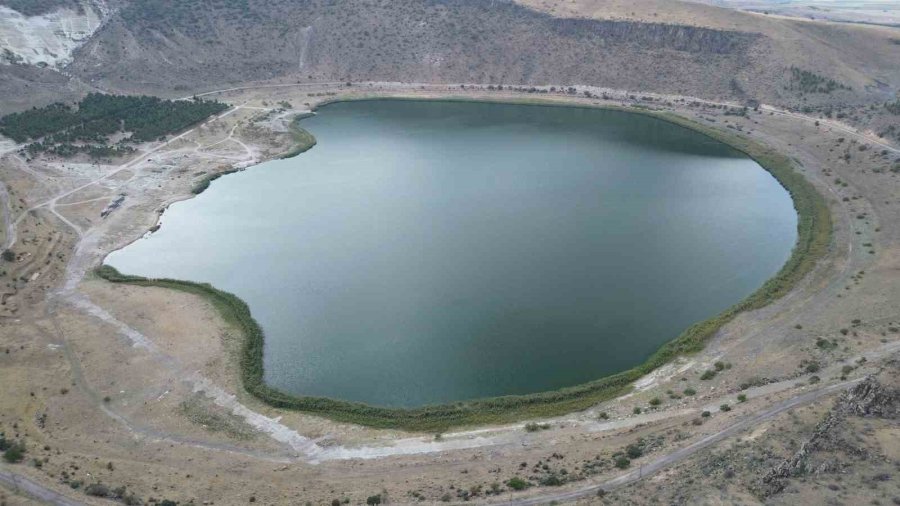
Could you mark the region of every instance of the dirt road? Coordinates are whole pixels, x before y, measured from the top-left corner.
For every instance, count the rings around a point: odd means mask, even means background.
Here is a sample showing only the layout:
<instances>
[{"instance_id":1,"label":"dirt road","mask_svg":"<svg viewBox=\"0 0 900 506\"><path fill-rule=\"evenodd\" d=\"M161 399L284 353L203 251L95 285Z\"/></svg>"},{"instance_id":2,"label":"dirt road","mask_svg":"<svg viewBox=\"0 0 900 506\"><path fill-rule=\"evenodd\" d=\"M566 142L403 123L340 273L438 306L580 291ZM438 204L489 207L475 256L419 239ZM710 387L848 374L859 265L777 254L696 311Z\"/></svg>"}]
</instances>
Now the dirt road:
<instances>
[{"instance_id":1,"label":"dirt road","mask_svg":"<svg viewBox=\"0 0 900 506\"><path fill-rule=\"evenodd\" d=\"M0 485L18 494L24 495L36 500L49 504L61 506L82 506L84 503L72 500L29 479L0 467Z\"/></svg>"},{"instance_id":2,"label":"dirt road","mask_svg":"<svg viewBox=\"0 0 900 506\"><path fill-rule=\"evenodd\" d=\"M826 395L848 388L863 380L858 379L833 385L817 390L805 393L778 403L756 414L743 419L718 432L705 437L694 443L657 458L613 479L571 491L549 494L512 501L507 504L519 506L529 506L559 502L568 502L587 497L597 495L600 490L609 491L620 488L652 475L670 466L686 459L697 452L789 410L815 401Z\"/></svg>"}]
</instances>

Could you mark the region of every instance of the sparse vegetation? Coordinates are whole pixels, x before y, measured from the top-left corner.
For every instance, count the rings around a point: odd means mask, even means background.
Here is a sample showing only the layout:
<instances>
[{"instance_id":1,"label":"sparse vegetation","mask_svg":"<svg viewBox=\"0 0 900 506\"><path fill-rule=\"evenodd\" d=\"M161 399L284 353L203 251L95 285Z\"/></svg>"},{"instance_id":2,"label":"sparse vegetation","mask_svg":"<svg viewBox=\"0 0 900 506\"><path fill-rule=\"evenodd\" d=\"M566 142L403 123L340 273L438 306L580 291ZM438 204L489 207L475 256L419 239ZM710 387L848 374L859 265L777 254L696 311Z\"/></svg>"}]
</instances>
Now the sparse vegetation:
<instances>
[{"instance_id":1,"label":"sparse vegetation","mask_svg":"<svg viewBox=\"0 0 900 506\"><path fill-rule=\"evenodd\" d=\"M793 91L797 91L802 94L807 93L818 93L829 94L836 90L850 90L851 88L834 80L809 71L800 69L796 67L790 67L791 74L788 89Z\"/></svg>"},{"instance_id":2,"label":"sparse vegetation","mask_svg":"<svg viewBox=\"0 0 900 506\"><path fill-rule=\"evenodd\" d=\"M888 102L884 104L885 109L890 113L896 115L900 115L900 99L893 102Z\"/></svg>"}]
</instances>

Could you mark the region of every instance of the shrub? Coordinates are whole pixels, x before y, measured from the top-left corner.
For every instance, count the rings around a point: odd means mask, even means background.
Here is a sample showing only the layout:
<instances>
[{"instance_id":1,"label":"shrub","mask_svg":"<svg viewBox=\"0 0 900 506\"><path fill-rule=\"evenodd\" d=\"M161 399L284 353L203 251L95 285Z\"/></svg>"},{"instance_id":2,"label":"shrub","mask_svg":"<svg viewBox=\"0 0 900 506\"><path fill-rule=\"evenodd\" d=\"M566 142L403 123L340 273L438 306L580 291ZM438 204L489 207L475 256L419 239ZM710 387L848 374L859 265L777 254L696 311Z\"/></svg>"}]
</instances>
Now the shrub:
<instances>
[{"instance_id":1,"label":"shrub","mask_svg":"<svg viewBox=\"0 0 900 506\"><path fill-rule=\"evenodd\" d=\"M825 351L829 351L834 349L838 346L837 342L833 341L829 341L820 337L816 341L816 346L820 349Z\"/></svg>"},{"instance_id":2,"label":"shrub","mask_svg":"<svg viewBox=\"0 0 900 506\"><path fill-rule=\"evenodd\" d=\"M816 362L811 362L805 367L806 372L810 373L814 373L820 371L820 367L818 363Z\"/></svg>"},{"instance_id":3,"label":"shrub","mask_svg":"<svg viewBox=\"0 0 900 506\"><path fill-rule=\"evenodd\" d=\"M2 252L2 259L8 262L12 262L15 261L16 257L15 253L11 250L7 249Z\"/></svg>"},{"instance_id":4,"label":"shrub","mask_svg":"<svg viewBox=\"0 0 900 506\"><path fill-rule=\"evenodd\" d=\"M514 490L519 491L523 490L527 488L532 484L518 477L513 477L505 483L510 489Z\"/></svg>"},{"instance_id":5,"label":"shrub","mask_svg":"<svg viewBox=\"0 0 900 506\"><path fill-rule=\"evenodd\" d=\"M711 415L710 411L703 411L700 416L706 418L711 416Z\"/></svg>"},{"instance_id":6,"label":"shrub","mask_svg":"<svg viewBox=\"0 0 900 506\"><path fill-rule=\"evenodd\" d=\"M598 414L598 418L601 419L606 420L610 417L609 416L607 412L602 412Z\"/></svg>"},{"instance_id":7,"label":"shrub","mask_svg":"<svg viewBox=\"0 0 900 506\"><path fill-rule=\"evenodd\" d=\"M636 406L633 409L633 414L640 414L642 413L642 409L640 407Z\"/></svg>"},{"instance_id":8,"label":"shrub","mask_svg":"<svg viewBox=\"0 0 900 506\"><path fill-rule=\"evenodd\" d=\"M650 400L649 403L652 406L658 406L661 404L661 400L659 398L655 397Z\"/></svg>"},{"instance_id":9,"label":"shrub","mask_svg":"<svg viewBox=\"0 0 900 506\"><path fill-rule=\"evenodd\" d=\"M687 396L692 396L696 394L696 390L692 388L687 388L682 392Z\"/></svg>"},{"instance_id":10,"label":"shrub","mask_svg":"<svg viewBox=\"0 0 900 506\"><path fill-rule=\"evenodd\" d=\"M525 430L528 432L537 432L543 430L549 430L552 426L548 423L540 424L532 422L525 425Z\"/></svg>"},{"instance_id":11,"label":"shrub","mask_svg":"<svg viewBox=\"0 0 900 506\"><path fill-rule=\"evenodd\" d=\"M13 442L11 443L7 443L3 456L4 461L13 464L22 462L26 451L24 443L20 442Z\"/></svg>"},{"instance_id":12,"label":"shrub","mask_svg":"<svg viewBox=\"0 0 900 506\"><path fill-rule=\"evenodd\" d=\"M624 456L620 456L615 459L615 466L620 469L625 469L629 467L631 462L630 463L630 459Z\"/></svg>"},{"instance_id":13,"label":"shrub","mask_svg":"<svg viewBox=\"0 0 900 506\"><path fill-rule=\"evenodd\" d=\"M551 474L546 476L539 480L540 485L545 486L561 486L564 482L560 477L555 474Z\"/></svg>"},{"instance_id":14,"label":"shrub","mask_svg":"<svg viewBox=\"0 0 900 506\"><path fill-rule=\"evenodd\" d=\"M140 506L144 503L138 497L133 494L128 494L122 498L122 502L127 506Z\"/></svg>"},{"instance_id":15,"label":"shrub","mask_svg":"<svg viewBox=\"0 0 900 506\"><path fill-rule=\"evenodd\" d=\"M381 504L382 500L382 498L380 494L375 494L377 495L369 496L366 501L366 504L372 506L376 505Z\"/></svg>"},{"instance_id":16,"label":"shrub","mask_svg":"<svg viewBox=\"0 0 900 506\"><path fill-rule=\"evenodd\" d=\"M737 397L738 402L740 402L742 403L747 401L747 396L744 394L739 394Z\"/></svg>"},{"instance_id":17,"label":"shrub","mask_svg":"<svg viewBox=\"0 0 900 506\"><path fill-rule=\"evenodd\" d=\"M727 404L723 404L719 407L722 412L726 412L731 411L732 408Z\"/></svg>"},{"instance_id":18,"label":"shrub","mask_svg":"<svg viewBox=\"0 0 900 506\"><path fill-rule=\"evenodd\" d=\"M94 483L86 487L84 491L86 495L94 497L106 497L110 495L110 491L108 487L100 483Z\"/></svg>"},{"instance_id":19,"label":"shrub","mask_svg":"<svg viewBox=\"0 0 900 506\"><path fill-rule=\"evenodd\" d=\"M625 452L630 459L637 459L643 455L643 451L642 447L638 444L631 444L626 447Z\"/></svg>"},{"instance_id":20,"label":"shrub","mask_svg":"<svg viewBox=\"0 0 900 506\"><path fill-rule=\"evenodd\" d=\"M701 375L700 379L703 380L710 380L716 376L716 371L712 370L707 370Z\"/></svg>"}]
</instances>

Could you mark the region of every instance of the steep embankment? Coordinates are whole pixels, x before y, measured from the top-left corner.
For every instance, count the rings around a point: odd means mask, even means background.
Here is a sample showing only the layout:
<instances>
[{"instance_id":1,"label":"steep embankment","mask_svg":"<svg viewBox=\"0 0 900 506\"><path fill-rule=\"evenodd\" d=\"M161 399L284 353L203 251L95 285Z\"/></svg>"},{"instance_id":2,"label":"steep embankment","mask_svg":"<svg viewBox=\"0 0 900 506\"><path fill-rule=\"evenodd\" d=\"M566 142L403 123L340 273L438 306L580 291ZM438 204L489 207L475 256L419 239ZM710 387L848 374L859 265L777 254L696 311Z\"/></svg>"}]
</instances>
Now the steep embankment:
<instances>
[{"instance_id":1,"label":"steep embankment","mask_svg":"<svg viewBox=\"0 0 900 506\"><path fill-rule=\"evenodd\" d=\"M548 84L582 84L714 98L751 99L790 105L885 102L900 88L900 55L891 29L804 22L685 3L644 0L626 5L609 0L582 0L571 3L522 0L527 5L493 0L311 0L306 2L249 0L180 2L168 0L126 3L101 32L77 52L73 74L115 89L168 93L199 90L218 85L284 77L301 80L376 80L418 82ZM834 80L841 85L828 93L800 91L794 66L826 81Z\"/></svg>"},{"instance_id":2,"label":"steep embankment","mask_svg":"<svg viewBox=\"0 0 900 506\"><path fill-rule=\"evenodd\" d=\"M105 29L80 50L71 70L77 75L123 90L194 90L215 85L289 76L300 80L380 80L418 82L446 82L591 84L612 87L719 97L733 96L733 76L758 72L756 63L771 53L768 39L749 32L666 23L560 18L513 3L487 0L368 0L346 1L313 0L305 2L247 0L229 2L197 1L189 6L173 0L157 0L150 2L135 2L121 9Z\"/></svg>"}]
</instances>

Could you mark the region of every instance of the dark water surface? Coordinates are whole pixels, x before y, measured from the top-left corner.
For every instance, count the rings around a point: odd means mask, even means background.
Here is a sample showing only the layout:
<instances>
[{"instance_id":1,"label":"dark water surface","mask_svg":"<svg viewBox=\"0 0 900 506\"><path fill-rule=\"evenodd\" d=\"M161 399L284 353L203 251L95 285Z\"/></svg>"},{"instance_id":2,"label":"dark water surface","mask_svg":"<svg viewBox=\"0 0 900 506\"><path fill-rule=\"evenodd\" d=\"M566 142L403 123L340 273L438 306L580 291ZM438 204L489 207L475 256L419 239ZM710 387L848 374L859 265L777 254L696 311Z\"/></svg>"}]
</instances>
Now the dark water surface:
<instances>
[{"instance_id":1,"label":"dark water surface","mask_svg":"<svg viewBox=\"0 0 900 506\"><path fill-rule=\"evenodd\" d=\"M784 264L796 239L796 216L789 195L771 175L745 156L690 130L643 116L612 111L475 103L372 101L330 105L301 124L319 139L316 148L293 159L270 162L218 180L198 198L173 205L164 215L162 230L109 256L107 262L124 273L207 282L243 297L266 332L265 377L271 386L296 394L324 396L388 406L414 406L497 395L530 393L578 384L634 366L689 325L712 316L750 294Z\"/></svg>"}]
</instances>

